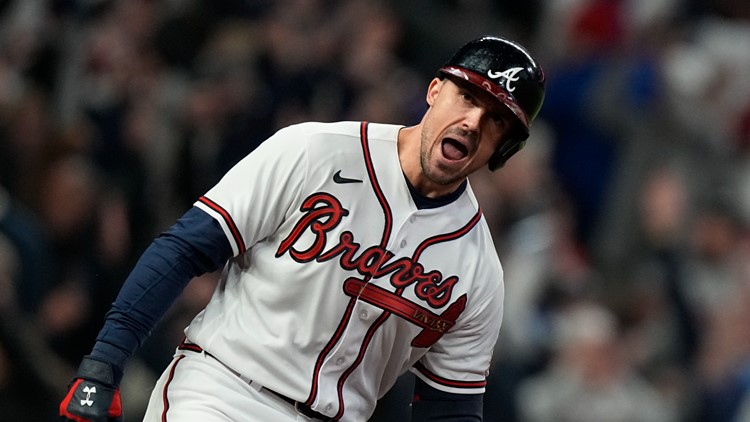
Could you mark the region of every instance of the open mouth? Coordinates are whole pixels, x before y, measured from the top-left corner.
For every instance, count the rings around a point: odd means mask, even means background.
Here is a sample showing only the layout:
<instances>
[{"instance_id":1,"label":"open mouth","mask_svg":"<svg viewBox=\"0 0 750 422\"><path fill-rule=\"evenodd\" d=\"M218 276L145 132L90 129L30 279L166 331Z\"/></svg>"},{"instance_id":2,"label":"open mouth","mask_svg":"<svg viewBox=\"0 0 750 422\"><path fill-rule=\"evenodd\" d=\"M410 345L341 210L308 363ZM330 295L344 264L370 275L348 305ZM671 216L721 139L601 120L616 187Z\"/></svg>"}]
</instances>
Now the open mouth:
<instances>
[{"instance_id":1,"label":"open mouth","mask_svg":"<svg viewBox=\"0 0 750 422\"><path fill-rule=\"evenodd\" d=\"M442 140L442 152L443 156L449 160L457 161L462 159L468 156L469 152L468 147L464 144L457 140L452 138L447 137Z\"/></svg>"}]
</instances>

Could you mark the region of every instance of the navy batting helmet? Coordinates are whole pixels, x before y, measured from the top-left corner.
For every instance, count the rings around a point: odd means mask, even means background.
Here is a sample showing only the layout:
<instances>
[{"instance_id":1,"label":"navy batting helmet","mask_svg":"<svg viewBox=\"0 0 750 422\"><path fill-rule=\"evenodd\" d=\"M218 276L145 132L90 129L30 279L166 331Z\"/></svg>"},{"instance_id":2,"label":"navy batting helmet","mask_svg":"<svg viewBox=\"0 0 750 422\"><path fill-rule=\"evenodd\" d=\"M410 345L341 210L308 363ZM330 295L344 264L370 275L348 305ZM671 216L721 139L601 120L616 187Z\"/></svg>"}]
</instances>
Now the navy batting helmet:
<instances>
[{"instance_id":1,"label":"navy batting helmet","mask_svg":"<svg viewBox=\"0 0 750 422\"><path fill-rule=\"evenodd\" d=\"M494 153L488 163L490 170L494 170L504 165L508 158L522 148L529 134L529 129L543 103L545 88L545 77L542 69L531 56L525 48L514 42L498 37L486 36L469 42L462 46L438 72L439 76L450 76L464 80L483 89L510 109L517 119L517 126Z\"/></svg>"}]
</instances>

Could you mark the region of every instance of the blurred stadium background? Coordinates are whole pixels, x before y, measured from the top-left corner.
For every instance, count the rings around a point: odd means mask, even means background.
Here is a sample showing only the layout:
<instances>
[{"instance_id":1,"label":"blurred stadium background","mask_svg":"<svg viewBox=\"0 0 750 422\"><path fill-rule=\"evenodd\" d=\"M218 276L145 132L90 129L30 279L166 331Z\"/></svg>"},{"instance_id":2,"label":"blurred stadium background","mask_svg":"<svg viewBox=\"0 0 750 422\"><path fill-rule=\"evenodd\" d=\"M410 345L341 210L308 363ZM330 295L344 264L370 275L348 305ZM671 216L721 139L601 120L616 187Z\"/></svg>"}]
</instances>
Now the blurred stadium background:
<instances>
[{"instance_id":1,"label":"blurred stadium background","mask_svg":"<svg viewBox=\"0 0 750 422\"><path fill-rule=\"evenodd\" d=\"M750 3L746 0L412 0L408 1L344 0L0 0L0 420L56 421L56 407L81 356L89 351L104 315L132 264L154 235L164 230L231 166L281 126L305 120L361 120L412 125L425 109L424 93L431 76L452 51L469 39L486 33L510 37L527 46L544 66L548 79L547 99L526 148L497 173L481 172L472 178L506 272L506 314L485 397L486 420L510 422L750 422L750 27ZM140 420L152 383L169 360L183 328L209 297L217 276L213 274L194 280L129 366L123 386L126 421ZM380 403L374 421L407 421L411 379L406 375Z\"/></svg>"}]
</instances>

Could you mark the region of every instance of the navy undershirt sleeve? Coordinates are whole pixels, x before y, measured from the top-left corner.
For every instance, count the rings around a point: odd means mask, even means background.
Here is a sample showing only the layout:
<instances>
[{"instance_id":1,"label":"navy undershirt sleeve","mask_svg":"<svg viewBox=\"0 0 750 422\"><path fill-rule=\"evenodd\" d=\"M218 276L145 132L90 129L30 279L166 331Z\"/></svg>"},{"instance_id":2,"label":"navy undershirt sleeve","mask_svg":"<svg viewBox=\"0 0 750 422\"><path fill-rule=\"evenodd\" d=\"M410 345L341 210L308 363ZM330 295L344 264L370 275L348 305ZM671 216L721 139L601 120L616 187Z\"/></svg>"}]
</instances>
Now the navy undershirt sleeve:
<instances>
[{"instance_id":1,"label":"navy undershirt sleeve","mask_svg":"<svg viewBox=\"0 0 750 422\"><path fill-rule=\"evenodd\" d=\"M481 422L483 418L483 394L459 394L444 392L430 386L420 379L416 378L414 390L414 399L412 405L412 422Z\"/></svg>"},{"instance_id":2,"label":"navy undershirt sleeve","mask_svg":"<svg viewBox=\"0 0 750 422\"><path fill-rule=\"evenodd\" d=\"M125 281L106 318L90 356L113 364L120 378L126 362L147 337L155 326L180 295L185 287L194 277L221 269L232 253L230 244L218 222L199 208L194 207L189 210L167 231L156 238L145 251Z\"/></svg>"}]
</instances>

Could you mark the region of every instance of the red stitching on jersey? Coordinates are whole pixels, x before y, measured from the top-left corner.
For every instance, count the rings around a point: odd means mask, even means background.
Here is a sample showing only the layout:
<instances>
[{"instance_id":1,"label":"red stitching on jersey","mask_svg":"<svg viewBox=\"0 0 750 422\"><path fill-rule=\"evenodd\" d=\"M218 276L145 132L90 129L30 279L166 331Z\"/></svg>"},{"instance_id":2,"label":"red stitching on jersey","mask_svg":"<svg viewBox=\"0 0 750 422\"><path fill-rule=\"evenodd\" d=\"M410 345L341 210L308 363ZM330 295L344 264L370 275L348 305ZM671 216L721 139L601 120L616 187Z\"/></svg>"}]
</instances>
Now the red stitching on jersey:
<instances>
[{"instance_id":1,"label":"red stitching on jersey","mask_svg":"<svg viewBox=\"0 0 750 422\"><path fill-rule=\"evenodd\" d=\"M368 122L362 122L360 129L360 134L361 142L365 163L370 181L374 191L383 210L385 217L384 231L381 240L380 246L384 248L389 240L392 228L392 212L388 203L383 193L376 176L370 152L368 134L367 130L368 126Z\"/></svg>"},{"instance_id":2,"label":"red stitching on jersey","mask_svg":"<svg viewBox=\"0 0 750 422\"><path fill-rule=\"evenodd\" d=\"M385 219L383 235L379 246L384 249L390 237L392 226L392 212L384 195L375 174L368 143L368 122L364 121L360 123L360 139L365 165L371 185L377 198L383 210ZM305 404L311 406L317 394L320 369L323 361L338 340L344 328L348 323L351 317L352 310L356 301L356 297L349 300L345 314L340 322L336 332L319 356L314 369L313 378L313 383L311 387L311 392ZM342 389L338 388L339 406L339 414L343 414L344 409L343 404ZM373 277L367 274L363 280L368 281ZM381 266L383 262L379 262L376 266ZM381 259L386 260L385 255ZM341 378L345 380L346 376ZM343 385L342 381L339 385Z\"/></svg>"},{"instance_id":3,"label":"red stitching on jersey","mask_svg":"<svg viewBox=\"0 0 750 422\"><path fill-rule=\"evenodd\" d=\"M313 375L313 382L311 387L311 391L305 403L307 406L311 406L317 393L319 374L323 361L340 337L348 323L351 317L352 312L356 299L349 300L349 302L342 318L333 336L329 342L325 347L319 356L316 362Z\"/></svg>"},{"instance_id":4,"label":"red stitching on jersey","mask_svg":"<svg viewBox=\"0 0 750 422\"><path fill-rule=\"evenodd\" d=\"M379 246L384 249L390 238L393 223L392 216L392 211L377 179L369 147L368 126L368 122L362 122L360 129L360 139L366 167L371 184L381 206L383 210L385 219L383 235ZM345 407L343 401L343 385L348 377L358 366L364 356L364 352L367 348L372 337L377 329L388 316L388 314L382 314L368 331L364 339L357 358L350 367L344 372L339 380L337 387L337 391L339 406L339 410L334 418L339 419L343 415ZM381 262L377 263L376 267L381 267L387 258L387 254L381 257ZM369 281L373 275L367 275L364 279L365 282ZM356 302L356 298L352 298L349 302Z\"/></svg>"},{"instance_id":5,"label":"red stitching on jersey","mask_svg":"<svg viewBox=\"0 0 750 422\"><path fill-rule=\"evenodd\" d=\"M337 384L337 389L339 401L339 411L334 418L341 418L344 409L343 402L343 385L350 374L356 369L363 359L370 342L378 328L384 323L392 312L384 311L382 315L378 318L368 330L357 358L349 368L342 375ZM413 255L412 260L416 263L423 251L428 247L435 244L452 240L462 237L472 229L481 219L481 208L477 213L465 226L453 232L428 238L417 247ZM442 335L442 333L433 334L433 331L426 335L424 330L412 341L418 345L427 347L437 341ZM463 295L450 306L446 313L453 310L459 311L455 316L451 315L456 320L465 307L466 295ZM394 296L400 296L406 287L397 289L394 293ZM469 388L462 385L458 388Z\"/></svg>"},{"instance_id":6,"label":"red stitching on jersey","mask_svg":"<svg viewBox=\"0 0 750 422\"><path fill-rule=\"evenodd\" d=\"M163 391L162 396L164 407L161 418L162 422L167 422L167 412L170 406L169 401L167 394L167 390L174 377L175 372L177 365L186 355L181 355L177 357L170 370L169 377L165 383Z\"/></svg>"},{"instance_id":7,"label":"red stitching on jersey","mask_svg":"<svg viewBox=\"0 0 750 422\"><path fill-rule=\"evenodd\" d=\"M334 417L335 420L340 419L343 415L345 407L343 400L343 388L344 384L348 378L357 368L364 358L365 353L369 346L370 342L374 336L377 330L391 314L388 312L383 312L368 330L366 334L357 357L350 367L342 374L337 384L337 388L339 407L339 411Z\"/></svg>"},{"instance_id":8,"label":"red stitching on jersey","mask_svg":"<svg viewBox=\"0 0 750 422\"><path fill-rule=\"evenodd\" d=\"M465 226L453 232L434 236L423 241L416 249L413 260L418 261L419 257L424 250L428 247L435 244L450 241L462 237L471 230L481 220L482 214L481 208L479 208L477 213L472 218Z\"/></svg>"},{"instance_id":9,"label":"red stitching on jersey","mask_svg":"<svg viewBox=\"0 0 750 422\"><path fill-rule=\"evenodd\" d=\"M360 135L362 148L369 179L375 194L384 212L385 220L384 230L380 245L381 250L386 252L385 247L390 237L392 226L392 212L388 203L377 180L369 149L367 131L367 122L362 122L360 129ZM379 328L393 312L385 310L370 327L365 335L357 357L350 367L346 369L337 382L337 390L339 409L334 419L338 419L343 416L345 409L343 399L343 387L347 379L361 363L372 339ZM318 394L320 372L323 362L339 339L350 320L357 297L353 296L348 303L347 308L333 336L318 357L314 368L311 391L305 403L310 407ZM470 231L481 219L482 213L480 208L467 224L454 232L434 236L425 240L418 246L413 255L412 262L417 263L420 256L427 247L438 243L447 242L461 237ZM432 330L425 326L425 330L413 340L420 346L427 347L437 341L445 333L440 330ZM455 322L465 306L466 295L463 295L450 306L443 314ZM393 253L381 253L379 263L373 263L372 268L383 270L382 265L393 257ZM468 383L457 381L444 380L449 384L456 383L459 388L475 388L479 383ZM332 258L342 252L346 246L343 241L340 248L329 251L325 258ZM367 284L377 274L365 273L363 279L356 282ZM401 296L407 286L397 287L395 292L388 294L396 297ZM427 296L441 294L435 289L429 291L425 290L423 294ZM426 330L430 330L430 335L424 335ZM430 321L422 321L425 325L429 325ZM388 269L393 270L389 264ZM354 253L347 249L348 253Z\"/></svg>"},{"instance_id":10,"label":"red stitching on jersey","mask_svg":"<svg viewBox=\"0 0 750 422\"><path fill-rule=\"evenodd\" d=\"M198 353L202 353L203 349L199 346L195 344L189 343L185 343L184 339L183 342L176 348L179 350L187 350L192 351Z\"/></svg>"},{"instance_id":11,"label":"red stitching on jersey","mask_svg":"<svg viewBox=\"0 0 750 422\"><path fill-rule=\"evenodd\" d=\"M446 379L441 377L430 371L421 363L417 362L413 367L429 379L439 384L450 387L459 388L472 388L470 389L479 388L484 388L487 384L487 380L477 381L462 381Z\"/></svg>"},{"instance_id":12,"label":"red stitching on jersey","mask_svg":"<svg viewBox=\"0 0 750 422\"><path fill-rule=\"evenodd\" d=\"M216 203L205 196L201 196L198 201L204 204L221 215L231 232L238 249L240 256L246 252L246 248L241 233L234 222L230 214L226 210Z\"/></svg>"}]
</instances>

